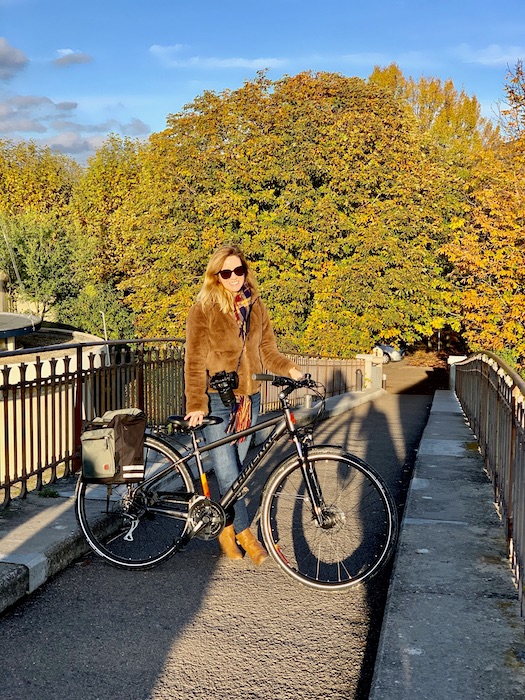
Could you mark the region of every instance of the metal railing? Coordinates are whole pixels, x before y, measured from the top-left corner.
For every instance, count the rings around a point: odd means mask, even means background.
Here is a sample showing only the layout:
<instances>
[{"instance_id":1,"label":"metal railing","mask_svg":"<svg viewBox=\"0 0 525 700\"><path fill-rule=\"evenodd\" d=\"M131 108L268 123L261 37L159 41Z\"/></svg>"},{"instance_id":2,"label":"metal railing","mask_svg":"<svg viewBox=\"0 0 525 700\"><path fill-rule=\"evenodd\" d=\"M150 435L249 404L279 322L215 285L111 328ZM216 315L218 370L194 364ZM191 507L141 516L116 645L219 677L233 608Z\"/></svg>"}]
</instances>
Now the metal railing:
<instances>
[{"instance_id":1,"label":"metal railing","mask_svg":"<svg viewBox=\"0 0 525 700\"><path fill-rule=\"evenodd\" d=\"M525 383L519 375L493 353L485 352L470 357L465 360L455 364L455 391L465 414L477 438L487 472L493 483L495 499L499 509L507 541L508 556L518 587L522 615L525 614L524 588L525 584L525 415Z\"/></svg>"},{"instance_id":2,"label":"metal railing","mask_svg":"<svg viewBox=\"0 0 525 700\"><path fill-rule=\"evenodd\" d=\"M0 488L3 492L3 504L8 505L14 495L24 496L29 488L41 489L44 482L53 483L60 476L67 476L79 469L80 435L85 422L103 414L107 410L138 406L146 413L150 424L162 424L170 413L181 413L183 409L183 340L177 338L159 339L107 341L48 346L31 351L23 350L1 354L2 384L0 388L0 420L3 430L0 440Z\"/></svg>"},{"instance_id":3,"label":"metal railing","mask_svg":"<svg viewBox=\"0 0 525 700\"><path fill-rule=\"evenodd\" d=\"M308 356L287 355L302 372L311 374L314 380L321 383L325 388L327 398L353 391L363 391L365 362L355 359L350 360L309 357ZM261 386L261 413L272 411L280 407L278 396L280 389L265 381ZM306 389L299 389L290 399L291 406L303 405L309 393ZM381 379L377 379L376 385L381 386Z\"/></svg>"},{"instance_id":4,"label":"metal railing","mask_svg":"<svg viewBox=\"0 0 525 700\"><path fill-rule=\"evenodd\" d=\"M145 412L149 425L164 425L169 414L184 414L184 340L179 338L106 341L58 345L3 353L0 357L1 384L0 389L0 423L4 430L0 438L0 490L3 494L3 506L8 505L14 496L25 496L28 490L38 489L78 470L80 457L80 436L84 424L108 410L137 406ZM364 378L365 360L336 360L291 356L302 370L327 387L327 397L362 389L370 378ZM264 384L262 390L262 412L273 410L278 404L276 387ZM301 395L298 402L305 402L305 397Z\"/></svg>"}]
</instances>

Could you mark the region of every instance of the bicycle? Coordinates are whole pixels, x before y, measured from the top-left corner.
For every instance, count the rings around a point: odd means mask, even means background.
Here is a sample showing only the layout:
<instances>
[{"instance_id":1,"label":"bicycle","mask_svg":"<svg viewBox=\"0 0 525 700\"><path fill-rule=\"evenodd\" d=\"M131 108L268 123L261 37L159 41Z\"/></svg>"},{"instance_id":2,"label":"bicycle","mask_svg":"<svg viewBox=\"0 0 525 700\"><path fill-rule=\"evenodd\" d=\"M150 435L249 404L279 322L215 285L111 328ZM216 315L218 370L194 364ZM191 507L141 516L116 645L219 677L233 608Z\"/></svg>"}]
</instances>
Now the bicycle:
<instances>
[{"instance_id":1,"label":"bicycle","mask_svg":"<svg viewBox=\"0 0 525 700\"><path fill-rule=\"evenodd\" d=\"M339 447L313 444L313 427L324 408L324 393L308 375L297 381L287 377L263 374L253 376L257 380L270 382L279 387L280 414L209 444L204 445L198 429L221 420L210 416L205 417L203 426L191 428L182 416L171 416L168 421L175 431L189 435L192 444L173 446L164 428L145 436L145 478L137 484L91 484L79 478L75 502L78 522L91 548L110 564L124 569L139 570L156 566L184 548L194 536L209 541L220 534L235 502L249 491L248 484L266 455L286 436L296 449L272 470L261 492L260 504L255 519L259 519L264 544L275 563L296 581L317 589L342 590L366 581L379 572L391 557L397 543L398 523L396 504L384 480L370 465ZM248 461L229 490L219 500L212 500L203 457L214 448L268 429L272 430ZM312 408L293 412L288 398L292 392L304 386L321 400Z\"/></svg>"}]
</instances>

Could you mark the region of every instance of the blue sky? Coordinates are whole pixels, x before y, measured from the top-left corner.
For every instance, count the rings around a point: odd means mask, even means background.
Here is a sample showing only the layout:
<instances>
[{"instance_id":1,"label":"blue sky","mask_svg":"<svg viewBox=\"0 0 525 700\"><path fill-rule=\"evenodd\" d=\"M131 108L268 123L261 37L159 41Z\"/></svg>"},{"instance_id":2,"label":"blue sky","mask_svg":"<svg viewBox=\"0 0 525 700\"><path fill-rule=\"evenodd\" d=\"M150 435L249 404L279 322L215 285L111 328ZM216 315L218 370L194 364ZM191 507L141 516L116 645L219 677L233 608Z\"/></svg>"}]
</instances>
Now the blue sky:
<instances>
[{"instance_id":1,"label":"blue sky","mask_svg":"<svg viewBox=\"0 0 525 700\"><path fill-rule=\"evenodd\" d=\"M406 76L452 79L457 89L479 98L484 116L491 117L503 99L507 70L525 57L525 0L375 0L264 0L88 0L0 0L0 139L29 140L48 145L82 160L99 147L109 132L143 138L165 127L167 114L175 113L206 90L236 89L265 68L271 80L306 70L335 72L367 79L375 65L387 66L395 61Z\"/></svg>"}]
</instances>

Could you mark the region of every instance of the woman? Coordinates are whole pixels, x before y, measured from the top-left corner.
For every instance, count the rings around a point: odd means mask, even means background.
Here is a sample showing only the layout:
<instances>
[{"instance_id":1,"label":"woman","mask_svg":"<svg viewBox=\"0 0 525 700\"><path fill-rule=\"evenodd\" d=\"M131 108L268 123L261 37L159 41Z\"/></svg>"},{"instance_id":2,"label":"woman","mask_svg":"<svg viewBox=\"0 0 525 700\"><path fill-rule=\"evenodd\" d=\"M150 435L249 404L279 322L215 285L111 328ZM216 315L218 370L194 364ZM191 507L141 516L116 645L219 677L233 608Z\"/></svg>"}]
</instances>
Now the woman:
<instances>
[{"instance_id":1,"label":"woman","mask_svg":"<svg viewBox=\"0 0 525 700\"><path fill-rule=\"evenodd\" d=\"M256 382L252 375L266 370L278 375L287 374L297 380L303 375L278 349L266 308L258 294L253 275L240 248L232 245L222 247L213 254L207 266L204 282L195 304L188 313L186 328L185 372L186 418L192 426L201 425L205 414L221 417L224 422L205 427L205 438L210 442L247 427L257 420L260 403L260 382ZM243 555L238 543L257 566L267 557L267 552L249 528L250 521L244 499L236 503L233 523L226 526L218 537L222 552L230 559L242 559ZM221 495L225 493L237 477L249 446L247 439L215 449L210 452ZM235 401L232 407L225 405L214 385L213 377L222 372L238 374L238 386L234 389Z\"/></svg>"}]
</instances>

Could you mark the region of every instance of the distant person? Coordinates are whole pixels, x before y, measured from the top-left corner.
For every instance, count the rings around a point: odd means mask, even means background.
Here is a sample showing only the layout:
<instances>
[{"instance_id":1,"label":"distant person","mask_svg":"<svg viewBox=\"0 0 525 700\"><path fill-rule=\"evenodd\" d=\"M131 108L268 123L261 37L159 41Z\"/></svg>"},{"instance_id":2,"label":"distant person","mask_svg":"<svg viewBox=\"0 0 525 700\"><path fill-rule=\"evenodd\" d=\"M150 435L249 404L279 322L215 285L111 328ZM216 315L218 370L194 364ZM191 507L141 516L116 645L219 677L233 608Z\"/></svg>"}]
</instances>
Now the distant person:
<instances>
[{"instance_id":1,"label":"distant person","mask_svg":"<svg viewBox=\"0 0 525 700\"><path fill-rule=\"evenodd\" d=\"M208 262L202 287L187 317L186 330L185 370L186 419L193 426L200 425L207 414L223 418L222 423L205 427L204 432L207 442L218 440L226 434L244 429L257 421L260 405L260 382L253 381L252 374L266 371L299 379L303 374L292 362L278 351L267 310L258 293L254 276L240 248L233 245L219 248ZM218 537L221 550L229 559L242 559L243 555L239 545L257 566L267 557L267 552L249 528L250 522L245 502L242 498L234 505L234 522L229 522ZM248 439L214 449L210 453L221 496L225 493L238 476L249 446ZM233 405L225 405L223 398L228 389Z\"/></svg>"}]
</instances>

